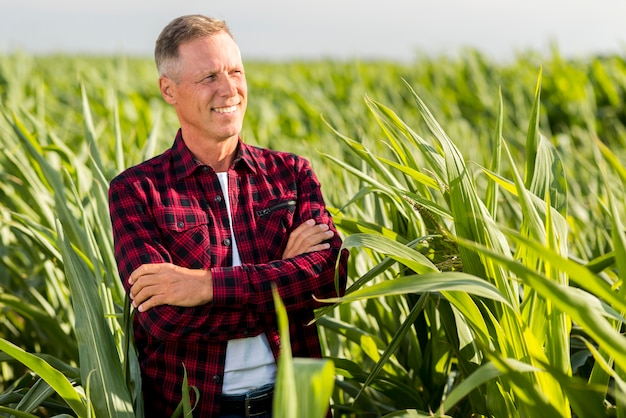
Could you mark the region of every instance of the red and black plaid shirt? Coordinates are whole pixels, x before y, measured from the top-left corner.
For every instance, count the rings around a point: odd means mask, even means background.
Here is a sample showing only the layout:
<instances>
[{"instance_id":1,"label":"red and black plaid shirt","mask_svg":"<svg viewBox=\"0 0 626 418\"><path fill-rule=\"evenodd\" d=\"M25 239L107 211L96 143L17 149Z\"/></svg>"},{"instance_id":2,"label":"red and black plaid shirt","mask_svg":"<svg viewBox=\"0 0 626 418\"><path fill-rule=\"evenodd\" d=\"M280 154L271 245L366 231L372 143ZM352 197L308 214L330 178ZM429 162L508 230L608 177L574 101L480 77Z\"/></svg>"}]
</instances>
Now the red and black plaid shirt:
<instances>
[{"instance_id":1,"label":"red and black plaid shirt","mask_svg":"<svg viewBox=\"0 0 626 418\"><path fill-rule=\"evenodd\" d=\"M200 417L217 416L219 409L227 340L266 333L275 356L279 350L279 336L277 331L271 283L275 283L289 314L293 355L299 357L321 357L321 351L316 327L307 325L313 317L313 310L321 306L312 298L336 297L334 276L341 240L325 207L318 181L308 161L293 154L273 151L248 145L240 140L236 158L228 171L229 193L234 232L242 264L233 268L231 238L227 209L218 177L213 169L195 160L186 146L180 129L172 147L160 155L125 171L112 180L108 194L119 275L128 292L128 275L142 264L167 262L193 269L211 269L215 297L212 303L190 308L164 305L134 315L134 338L139 352L146 417L170 416L182 398L183 366L188 374L188 384L198 388L200 395L194 415ZM328 224L335 233L329 250L304 254L281 261L290 231L309 218ZM340 290L345 290L345 274L341 274Z\"/></svg>"}]
</instances>

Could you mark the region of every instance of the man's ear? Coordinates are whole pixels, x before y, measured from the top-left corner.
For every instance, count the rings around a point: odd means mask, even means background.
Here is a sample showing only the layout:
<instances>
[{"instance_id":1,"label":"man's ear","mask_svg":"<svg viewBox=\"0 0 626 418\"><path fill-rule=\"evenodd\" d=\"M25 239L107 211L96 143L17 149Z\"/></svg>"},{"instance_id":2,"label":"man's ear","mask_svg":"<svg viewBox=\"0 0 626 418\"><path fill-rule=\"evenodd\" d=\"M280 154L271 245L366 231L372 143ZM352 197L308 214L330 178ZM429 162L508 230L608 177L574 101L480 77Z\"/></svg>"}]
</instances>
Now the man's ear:
<instances>
[{"instance_id":1,"label":"man's ear","mask_svg":"<svg viewBox=\"0 0 626 418\"><path fill-rule=\"evenodd\" d=\"M159 79L159 87L163 98L167 103L172 105L176 103L175 92L175 85L174 81L169 78L165 76L161 76Z\"/></svg>"}]
</instances>

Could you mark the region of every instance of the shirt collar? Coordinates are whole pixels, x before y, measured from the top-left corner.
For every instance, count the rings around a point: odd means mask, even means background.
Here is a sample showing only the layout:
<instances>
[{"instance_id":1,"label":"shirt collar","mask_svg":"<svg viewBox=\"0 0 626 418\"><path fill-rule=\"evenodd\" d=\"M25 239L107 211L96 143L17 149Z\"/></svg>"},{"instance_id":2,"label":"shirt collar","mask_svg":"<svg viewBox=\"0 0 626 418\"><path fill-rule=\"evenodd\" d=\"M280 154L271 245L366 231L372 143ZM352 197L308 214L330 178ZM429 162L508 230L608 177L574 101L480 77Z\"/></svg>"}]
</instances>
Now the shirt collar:
<instances>
[{"instance_id":1,"label":"shirt collar","mask_svg":"<svg viewBox=\"0 0 626 418\"><path fill-rule=\"evenodd\" d=\"M195 159L193 155L186 145L182 136L182 130L179 129L175 138L174 143L171 149L171 154L173 167L177 180L179 180L190 175L199 167L205 166L202 163ZM238 142L237 152L231 168L235 168L239 166L248 168L252 173L256 173L256 169L257 165L255 148L243 142L240 136Z\"/></svg>"}]
</instances>

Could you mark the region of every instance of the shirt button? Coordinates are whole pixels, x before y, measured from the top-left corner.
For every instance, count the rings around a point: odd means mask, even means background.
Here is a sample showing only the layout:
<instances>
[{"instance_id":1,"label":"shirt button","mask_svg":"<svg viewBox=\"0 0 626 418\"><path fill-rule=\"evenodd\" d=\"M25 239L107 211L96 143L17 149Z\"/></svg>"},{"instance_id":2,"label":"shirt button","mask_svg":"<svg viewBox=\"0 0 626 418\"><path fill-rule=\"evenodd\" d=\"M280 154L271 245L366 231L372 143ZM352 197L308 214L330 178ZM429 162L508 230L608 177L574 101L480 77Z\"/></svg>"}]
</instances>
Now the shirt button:
<instances>
[{"instance_id":1,"label":"shirt button","mask_svg":"<svg viewBox=\"0 0 626 418\"><path fill-rule=\"evenodd\" d=\"M231 240L229 238L225 238L227 239L224 239L222 243L223 243L224 246L230 246L231 244Z\"/></svg>"},{"instance_id":2,"label":"shirt button","mask_svg":"<svg viewBox=\"0 0 626 418\"><path fill-rule=\"evenodd\" d=\"M222 201L222 197L221 195L217 195L216 197L215 195L214 201L218 203Z\"/></svg>"},{"instance_id":3,"label":"shirt button","mask_svg":"<svg viewBox=\"0 0 626 418\"><path fill-rule=\"evenodd\" d=\"M206 173L209 171L209 167L207 166L203 166L202 169L203 172Z\"/></svg>"},{"instance_id":4,"label":"shirt button","mask_svg":"<svg viewBox=\"0 0 626 418\"><path fill-rule=\"evenodd\" d=\"M179 228L183 228L184 227L184 223L183 221L179 221L177 225Z\"/></svg>"},{"instance_id":5,"label":"shirt button","mask_svg":"<svg viewBox=\"0 0 626 418\"><path fill-rule=\"evenodd\" d=\"M221 376L216 374L217 375L213 375L212 380L215 383L220 383L221 381Z\"/></svg>"}]
</instances>

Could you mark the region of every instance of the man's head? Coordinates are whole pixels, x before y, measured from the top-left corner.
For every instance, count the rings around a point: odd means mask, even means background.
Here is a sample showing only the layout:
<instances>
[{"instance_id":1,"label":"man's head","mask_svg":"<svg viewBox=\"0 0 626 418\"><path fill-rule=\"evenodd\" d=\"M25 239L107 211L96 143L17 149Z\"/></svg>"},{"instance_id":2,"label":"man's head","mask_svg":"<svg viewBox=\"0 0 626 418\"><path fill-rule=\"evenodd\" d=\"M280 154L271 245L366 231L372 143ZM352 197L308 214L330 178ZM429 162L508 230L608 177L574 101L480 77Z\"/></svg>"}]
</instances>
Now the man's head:
<instances>
[{"instance_id":1,"label":"man's head","mask_svg":"<svg viewBox=\"0 0 626 418\"><path fill-rule=\"evenodd\" d=\"M213 35L220 32L224 32L234 39L232 34L225 21L197 14L178 17L171 21L161 32L156 42L155 49L155 60L159 76L167 76L175 81L179 82L180 73L179 50L180 45L193 40L204 37Z\"/></svg>"},{"instance_id":2,"label":"man's head","mask_svg":"<svg viewBox=\"0 0 626 418\"><path fill-rule=\"evenodd\" d=\"M155 49L155 58L159 72L159 85L162 95L166 102L173 106L179 119L187 145L198 157L200 153L196 147L219 143L236 144L247 106L247 84L240 50L225 22L199 15L188 15L175 19L163 29L157 41Z\"/></svg>"}]
</instances>

